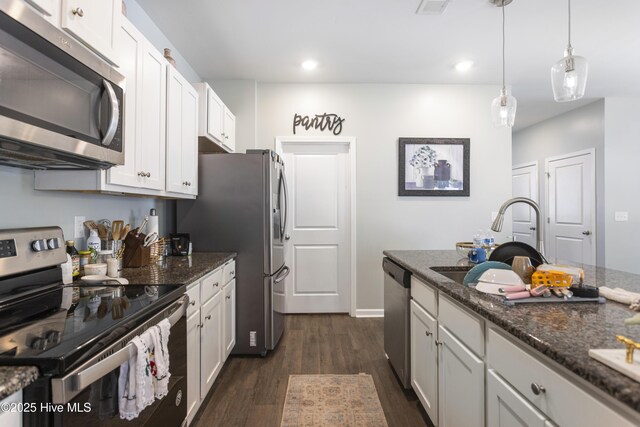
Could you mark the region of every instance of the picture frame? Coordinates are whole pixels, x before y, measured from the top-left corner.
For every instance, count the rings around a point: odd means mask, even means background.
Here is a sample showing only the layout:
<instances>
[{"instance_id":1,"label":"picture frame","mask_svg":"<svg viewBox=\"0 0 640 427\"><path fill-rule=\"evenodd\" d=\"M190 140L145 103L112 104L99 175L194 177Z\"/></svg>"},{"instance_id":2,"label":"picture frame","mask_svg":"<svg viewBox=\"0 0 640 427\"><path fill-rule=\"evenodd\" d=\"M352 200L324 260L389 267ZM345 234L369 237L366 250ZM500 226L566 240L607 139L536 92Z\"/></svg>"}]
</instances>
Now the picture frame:
<instances>
[{"instance_id":1,"label":"picture frame","mask_svg":"<svg viewBox=\"0 0 640 427\"><path fill-rule=\"evenodd\" d=\"M470 197L470 138L409 138L399 137L398 178L398 196L433 197Z\"/></svg>"}]
</instances>

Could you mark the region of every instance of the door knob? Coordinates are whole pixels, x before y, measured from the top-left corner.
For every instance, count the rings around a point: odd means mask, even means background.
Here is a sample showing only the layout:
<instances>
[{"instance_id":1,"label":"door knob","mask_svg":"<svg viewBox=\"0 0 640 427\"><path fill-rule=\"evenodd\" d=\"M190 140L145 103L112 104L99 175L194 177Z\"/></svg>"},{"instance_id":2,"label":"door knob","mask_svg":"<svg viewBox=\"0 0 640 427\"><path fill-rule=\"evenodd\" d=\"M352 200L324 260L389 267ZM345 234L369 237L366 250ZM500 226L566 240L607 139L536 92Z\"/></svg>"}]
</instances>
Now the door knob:
<instances>
[{"instance_id":1,"label":"door knob","mask_svg":"<svg viewBox=\"0 0 640 427\"><path fill-rule=\"evenodd\" d=\"M285 240L290 240L290 235L289 234L285 234Z\"/></svg>"},{"instance_id":2,"label":"door knob","mask_svg":"<svg viewBox=\"0 0 640 427\"><path fill-rule=\"evenodd\" d=\"M588 230L584 231L581 233L586 236L592 235L590 234L592 233Z\"/></svg>"}]
</instances>

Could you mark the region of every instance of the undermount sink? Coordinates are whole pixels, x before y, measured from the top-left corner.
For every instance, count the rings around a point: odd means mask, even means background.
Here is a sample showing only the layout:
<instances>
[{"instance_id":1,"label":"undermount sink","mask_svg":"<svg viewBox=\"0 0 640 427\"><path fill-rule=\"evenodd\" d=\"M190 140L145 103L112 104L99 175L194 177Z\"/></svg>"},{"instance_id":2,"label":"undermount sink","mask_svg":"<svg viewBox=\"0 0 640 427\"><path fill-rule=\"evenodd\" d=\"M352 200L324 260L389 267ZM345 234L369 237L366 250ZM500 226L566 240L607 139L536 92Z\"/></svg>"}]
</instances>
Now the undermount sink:
<instances>
[{"instance_id":1,"label":"undermount sink","mask_svg":"<svg viewBox=\"0 0 640 427\"><path fill-rule=\"evenodd\" d=\"M465 276L472 267L431 267L431 270L452 280L457 283L462 284Z\"/></svg>"}]
</instances>

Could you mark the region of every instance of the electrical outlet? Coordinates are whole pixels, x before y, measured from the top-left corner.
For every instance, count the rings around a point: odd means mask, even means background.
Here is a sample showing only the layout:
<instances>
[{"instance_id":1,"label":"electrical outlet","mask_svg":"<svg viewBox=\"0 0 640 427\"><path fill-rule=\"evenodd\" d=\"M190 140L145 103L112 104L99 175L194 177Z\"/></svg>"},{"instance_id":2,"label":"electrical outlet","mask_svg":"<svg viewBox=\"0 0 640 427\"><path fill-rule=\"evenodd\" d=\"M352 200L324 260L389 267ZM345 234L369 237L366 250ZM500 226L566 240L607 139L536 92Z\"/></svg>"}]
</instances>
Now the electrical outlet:
<instances>
[{"instance_id":1,"label":"electrical outlet","mask_svg":"<svg viewBox=\"0 0 640 427\"><path fill-rule=\"evenodd\" d=\"M84 216L75 216L74 219L74 238L85 238L84 223L86 221L86 217Z\"/></svg>"},{"instance_id":2,"label":"electrical outlet","mask_svg":"<svg viewBox=\"0 0 640 427\"><path fill-rule=\"evenodd\" d=\"M628 221L628 212L615 212L614 217L615 221L618 222L624 222Z\"/></svg>"}]
</instances>

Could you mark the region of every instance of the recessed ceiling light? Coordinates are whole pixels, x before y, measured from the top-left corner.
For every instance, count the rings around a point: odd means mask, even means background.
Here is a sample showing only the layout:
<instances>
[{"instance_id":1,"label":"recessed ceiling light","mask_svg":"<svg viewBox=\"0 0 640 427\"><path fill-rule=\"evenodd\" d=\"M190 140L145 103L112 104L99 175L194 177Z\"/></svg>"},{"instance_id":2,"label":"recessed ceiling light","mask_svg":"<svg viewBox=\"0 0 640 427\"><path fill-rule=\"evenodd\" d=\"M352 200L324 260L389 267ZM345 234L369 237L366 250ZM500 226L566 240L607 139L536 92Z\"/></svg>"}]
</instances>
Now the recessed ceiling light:
<instances>
[{"instance_id":1,"label":"recessed ceiling light","mask_svg":"<svg viewBox=\"0 0 640 427\"><path fill-rule=\"evenodd\" d=\"M473 67L474 63L473 61L469 60L464 60L457 63L454 68L458 71L460 72L464 72L468 71Z\"/></svg>"},{"instance_id":2,"label":"recessed ceiling light","mask_svg":"<svg viewBox=\"0 0 640 427\"><path fill-rule=\"evenodd\" d=\"M314 60L306 60L301 64L303 69L309 71L316 69L318 65L318 62Z\"/></svg>"}]
</instances>

